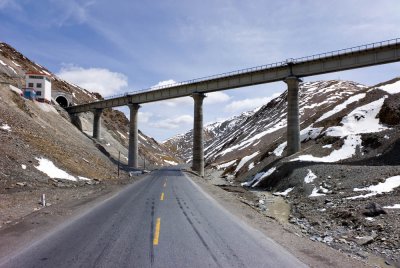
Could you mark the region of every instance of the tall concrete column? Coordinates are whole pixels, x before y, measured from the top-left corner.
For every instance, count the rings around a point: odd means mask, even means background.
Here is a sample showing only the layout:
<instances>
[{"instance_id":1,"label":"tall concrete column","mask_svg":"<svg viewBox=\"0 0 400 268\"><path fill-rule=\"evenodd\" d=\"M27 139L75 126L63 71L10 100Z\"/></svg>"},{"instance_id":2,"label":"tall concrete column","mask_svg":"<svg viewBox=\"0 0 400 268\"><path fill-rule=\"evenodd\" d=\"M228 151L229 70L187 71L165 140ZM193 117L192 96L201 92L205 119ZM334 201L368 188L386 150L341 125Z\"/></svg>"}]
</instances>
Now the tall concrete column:
<instances>
[{"instance_id":1,"label":"tall concrete column","mask_svg":"<svg viewBox=\"0 0 400 268\"><path fill-rule=\"evenodd\" d=\"M100 139L101 120L101 116L103 109L94 109L93 112L94 116L93 127L93 138L96 139Z\"/></svg>"},{"instance_id":2,"label":"tall concrete column","mask_svg":"<svg viewBox=\"0 0 400 268\"><path fill-rule=\"evenodd\" d=\"M300 130L299 107L299 85L300 79L294 76L289 76L284 80L288 87L287 106L287 154L288 156L298 152L300 149Z\"/></svg>"},{"instance_id":3,"label":"tall concrete column","mask_svg":"<svg viewBox=\"0 0 400 268\"><path fill-rule=\"evenodd\" d=\"M192 96L194 100L194 115L193 138L193 167L192 165L193 170L197 172L200 176L204 176L204 152L203 117L203 100L206 96L202 93L193 93Z\"/></svg>"},{"instance_id":4,"label":"tall concrete column","mask_svg":"<svg viewBox=\"0 0 400 268\"><path fill-rule=\"evenodd\" d=\"M130 109L130 119L129 138L129 142L128 161L128 165L129 167L138 168L138 111L141 105L137 104L131 104L129 105L128 105Z\"/></svg>"}]
</instances>

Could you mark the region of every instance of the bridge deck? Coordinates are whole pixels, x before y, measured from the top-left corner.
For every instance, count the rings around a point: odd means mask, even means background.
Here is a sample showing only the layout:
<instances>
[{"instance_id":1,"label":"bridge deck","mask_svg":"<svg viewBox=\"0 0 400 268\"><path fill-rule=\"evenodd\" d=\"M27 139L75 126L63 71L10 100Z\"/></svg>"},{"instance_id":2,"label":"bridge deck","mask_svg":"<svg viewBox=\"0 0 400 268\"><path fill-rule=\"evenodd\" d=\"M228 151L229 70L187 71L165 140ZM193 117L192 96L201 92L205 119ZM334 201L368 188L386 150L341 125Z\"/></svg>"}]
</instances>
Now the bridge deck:
<instances>
[{"instance_id":1,"label":"bridge deck","mask_svg":"<svg viewBox=\"0 0 400 268\"><path fill-rule=\"evenodd\" d=\"M135 92L104 100L91 103L74 106L67 108L69 113L76 113L89 111L95 109L107 108L127 105L131 103L145 103L159 101L174 98L189 96L196 92L201 93L205 93L274 82L283 80L289 76L304 77L334 72L377 65L390 63L400 61L400 39L393 39L385 41L342 50L325 53L286 61L227 73L183 82L158 88Z\"/></svg>"}]
</instances>

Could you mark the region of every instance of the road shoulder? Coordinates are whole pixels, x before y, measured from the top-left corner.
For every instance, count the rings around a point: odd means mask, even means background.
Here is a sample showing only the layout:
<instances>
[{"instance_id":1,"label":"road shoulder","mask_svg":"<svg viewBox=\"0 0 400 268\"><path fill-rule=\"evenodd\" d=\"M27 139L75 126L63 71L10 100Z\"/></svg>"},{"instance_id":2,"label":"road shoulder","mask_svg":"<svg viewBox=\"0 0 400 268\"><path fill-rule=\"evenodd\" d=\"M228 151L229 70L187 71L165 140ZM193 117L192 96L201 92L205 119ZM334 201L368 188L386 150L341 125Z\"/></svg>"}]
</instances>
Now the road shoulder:
<instances>
[{"instance_id":1,"label":"road shoulder","mask_svg":"<svg viewBox=\"0 0 400 268\"><path fill-rule=\"evenodd\" d=\"M104 201L114 196L128 186L141 180L144 176L122 181L118 183L111 183L99 185L78 198L74 198L64 199L57 203L47 207L42 208L27 215L13 221L4 228L0 229L0 260L7 257L14 255L43 237L47 234L53 231L83 214Z\"/></svg>"}]
</instances>

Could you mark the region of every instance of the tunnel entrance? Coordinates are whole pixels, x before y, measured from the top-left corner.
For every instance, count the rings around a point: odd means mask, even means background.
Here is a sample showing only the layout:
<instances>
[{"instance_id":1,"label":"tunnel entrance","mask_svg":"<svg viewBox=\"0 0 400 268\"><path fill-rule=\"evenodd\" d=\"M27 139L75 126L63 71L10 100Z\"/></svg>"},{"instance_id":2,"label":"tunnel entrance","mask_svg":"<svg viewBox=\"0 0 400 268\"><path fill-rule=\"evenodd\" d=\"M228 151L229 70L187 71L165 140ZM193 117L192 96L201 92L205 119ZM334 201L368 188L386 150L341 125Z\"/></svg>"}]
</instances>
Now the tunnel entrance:
<instances>
[{"instance_id":1,"label":"tunnel entrance","mask_svg":"<svg viewBox=\"0 0 400 268\"><path fill-rule=\"evenodd\" d=\"M68 107L69 104L67 99L63 96L58 96L56 99L56 101L60 106L64 108Z\"/></svg>"}]
</instances>

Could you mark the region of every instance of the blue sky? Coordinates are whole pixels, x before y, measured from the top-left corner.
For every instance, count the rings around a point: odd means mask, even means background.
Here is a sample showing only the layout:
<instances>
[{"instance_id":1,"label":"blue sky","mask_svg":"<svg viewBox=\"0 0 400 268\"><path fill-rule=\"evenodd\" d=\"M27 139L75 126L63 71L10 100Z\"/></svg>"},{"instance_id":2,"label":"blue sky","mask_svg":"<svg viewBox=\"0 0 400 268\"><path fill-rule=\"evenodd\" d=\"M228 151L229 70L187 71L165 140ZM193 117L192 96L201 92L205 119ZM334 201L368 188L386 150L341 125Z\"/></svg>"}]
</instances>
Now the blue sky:
<instances>
[{"instance_id":1,"label":"blue sky","mask_svg":"<svg viewBox=\"0 0 400 268\"><path fill-rule=\"evenodd\" d=\"M0 40L8 43L33 60L66 79L107 96L151 87L163 81L180 81L314 54L393 38L400 37L400 0L341 0L331 1L283 0L279 1L269 0L236 1L220 0L185 1L169 0L158 1L96 0L0 0ZM140 129L158 140L163 140L175 134L184 132L192 127L193 107L191 98L180 99L144 105L140 110ZM285 89L285 84L280 82L260 86L231 90L210 94L205 103L204 122L210 122L235 115L244 111L254 109ZM347 79L370 85L400 76L400 63L306 78L306 81L325 79Z\"/></svg>"}]
</instances>

